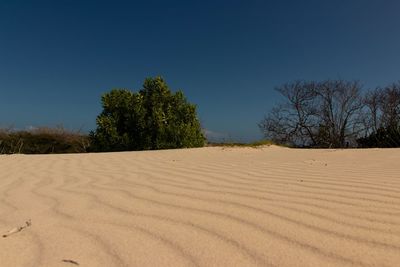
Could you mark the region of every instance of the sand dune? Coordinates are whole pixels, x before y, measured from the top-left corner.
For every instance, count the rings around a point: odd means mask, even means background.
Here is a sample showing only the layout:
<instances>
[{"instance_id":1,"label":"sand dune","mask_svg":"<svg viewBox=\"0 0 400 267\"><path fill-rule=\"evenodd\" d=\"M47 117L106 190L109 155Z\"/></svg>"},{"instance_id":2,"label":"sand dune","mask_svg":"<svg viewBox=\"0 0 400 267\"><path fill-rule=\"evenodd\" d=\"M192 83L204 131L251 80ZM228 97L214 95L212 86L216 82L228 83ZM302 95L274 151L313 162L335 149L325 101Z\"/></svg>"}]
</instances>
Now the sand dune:
<instances>
[{"instance_id":1,"label":"sand dune","mask_svg":"<svg viewBox=\"0 0 400 267\"><path fill-rule=\"evenodd\" d=\"M16 155L0 156L0 234L10 234L0 238L0 266L126 266L400 266L400 149L336 150L297 150L271 146L262 148L208 148L162 151L69 155ZM30 219L31 225L25 224Z\"/></svg>"}]
</instances>

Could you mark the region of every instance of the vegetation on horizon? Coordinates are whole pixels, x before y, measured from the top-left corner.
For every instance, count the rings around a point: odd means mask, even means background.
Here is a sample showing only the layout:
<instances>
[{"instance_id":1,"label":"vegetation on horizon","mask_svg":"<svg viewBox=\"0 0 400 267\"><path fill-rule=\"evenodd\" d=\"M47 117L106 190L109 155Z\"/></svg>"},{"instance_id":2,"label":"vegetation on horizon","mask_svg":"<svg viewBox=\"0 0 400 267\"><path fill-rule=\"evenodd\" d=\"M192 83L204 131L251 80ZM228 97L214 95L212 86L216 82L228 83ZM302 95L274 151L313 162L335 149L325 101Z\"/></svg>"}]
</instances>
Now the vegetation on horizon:
<instances>
[{"instance_id":1,"label":"vegetation on horizon","mask_svg":"<svg viewBox=\"0 0 400 267\"><path fill-rule=\"evenodd\" d=\"M283 102L275 106L258 125L267 140L247 144L231 142L225 143L209 143L208 146L241 147L255 147L274 144L293 147L329 148L358 147L362 148L373 147L400 147L400 82L370 91L363 94L360 82L337 80L328 80L323 82L307 81L297 81L285 84L276 89L284 98ZM62 127L50 128L45 127L20 131L0 129L0 154L22 153L27 154L72 153L97 152L166 149L204 146L206 141L196 112L196 106L187 101L182 91L172 92L161 77L145 79L142 90L135 92L124 89L116 89L104 94L101 99L103 110L96 120L97 128L88 135L66 130Z\"/></svg>"},{"instance_id":2,"label":"vegetation on horizon","mask_svg":"<svg viewBox=\"0 0 400 267\"><path fill-rule=\"evenodd\" d=\"M53 128L42 127L30 130L18 131L10 129L4 129L0 130L0 154L13 154L17 153L28 154L38 154L61 153L82 153L87 152L90 145L90 141L87 135L82 134L79 132L75 132L69 131L61 127Z\"/></svg>"},{"instance_id":3,"label":"vegetation on horizon","mask_svg":"<svg viewBox=\"0 0 400 267\"><path fill-rule=\"evenodd\" d=\"M266 137L279 144L301 147L341 148L346 147L400 147L400 82L381 88L377 88L362 95L360 83L340 80L329 80L320 82L297 81L280 86L276 90L284 97L285 101L275 106L258 125Z\"/></svg>"},{"instance_id":4,"label":"vegetation on horizon","mask_svg":"<svg viewBox=\"0 0 400 267\"><path fill-rule=\"evenodd\" d=\"M245 147L258 148L264 146L277 145L277 144L269 140L262 140L253 142L248 143L232 142L211 142L207 143L207 146L214 147Z\"/></svg>"},{"instance_id":5,"label":"vegetation on horizon","mask_svg":"<svg viewBox=\"0 0 400 267\"><path fill-rule=\"evenodd\" d=\"M204 146L205 140L196 111L196 106L187 101L182 91L172 93L165 82L161 77L145 79L142 90L135 92L123 89L114 89L102 96L102 102L103 110L96 120L97 128L88 135L84 135L77 132L68 131L63 128L42 128L20 131L0 129L0 154L11 154L15 153L32 154L67 153L99 152L164 149L199 147Z\"/></svg>"},{"instance_id":6,"label":"vegetation on horizon","mask_svg":"<svg viewBox=\"0 0 400 267\"><path fill-rule=\"evenodd\" d=\"M155 78L148 78L144 81L143 88L137 92L121 89L115 89L110 92L103 95L102 100L103 111L97 118L97 129L90 134L91 146L91 151L120 151L166 149L197 147L204 146L205 140L196 112L196 106L187 102L182 91L172 93L165 82L160 76Z\"/></svg>"}]
</instances>

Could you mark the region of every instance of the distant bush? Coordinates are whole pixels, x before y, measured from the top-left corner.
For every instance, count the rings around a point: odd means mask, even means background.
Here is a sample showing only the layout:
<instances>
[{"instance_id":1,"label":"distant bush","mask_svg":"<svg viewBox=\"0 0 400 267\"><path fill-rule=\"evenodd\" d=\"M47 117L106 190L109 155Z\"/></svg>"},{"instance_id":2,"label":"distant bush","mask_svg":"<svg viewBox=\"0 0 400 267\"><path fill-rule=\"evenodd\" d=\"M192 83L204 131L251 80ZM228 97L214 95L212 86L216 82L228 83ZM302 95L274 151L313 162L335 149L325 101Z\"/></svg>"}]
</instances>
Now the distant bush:
<instances>
[{"instance_id":1,"label":"distant bush","mask_svg":"<svg viewBox=\"0 0 400 267\"><path fill-rule=\"evenodd\" d=\"M27 131L0 130L0 154L12 154L16 153L27 154L39 154L62 153L80 153L87 152L90 143L88 137L77 132L68 131L62 128L40 128Z\"/></svg>"},{"instance_id":2,"label":"distant bush","mask_svg":"<svg viewBox=\"0 0 400 267\"><path fill-rule=\"evenodd\" d=\"M97 118L97 129L90 134L92 146L92 151L118 151L145 150L196 147L204 146L205 141L196 112L196 106L188 102L181 91L172 93L162 78L158 77L146 79L142 89L138 92L134 92L122 89L115 89L110 92L103 95L102 100L103 111Z\"/></svg>"},{"instance_id":3,"label":"distant bush","mask_svg":"<svg viewBox=\"0 0 400 267\"><path fill-rule=\"evenodd\" d=\"M400 128L389 127L385 128L381 127L383 128L379 128L376 132L371 133L369 136L357 139L357 141L359 145L359 147L366 148L381 147L385 148L392 147L400 147Z\"/></svg>"}]
</instances>

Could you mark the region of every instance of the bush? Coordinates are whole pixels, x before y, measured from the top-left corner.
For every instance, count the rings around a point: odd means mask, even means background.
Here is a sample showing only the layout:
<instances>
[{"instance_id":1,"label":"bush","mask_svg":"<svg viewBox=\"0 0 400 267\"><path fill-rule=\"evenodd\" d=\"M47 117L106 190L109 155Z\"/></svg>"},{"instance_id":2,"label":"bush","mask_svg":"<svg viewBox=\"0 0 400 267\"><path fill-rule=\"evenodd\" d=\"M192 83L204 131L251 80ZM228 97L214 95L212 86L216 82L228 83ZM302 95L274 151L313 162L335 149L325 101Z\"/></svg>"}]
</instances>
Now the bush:
<instances>
[{"instance_id":1,"label":"bush","mask_svg":"<svg viewBox=\"0 0 400 267\"><path fill-rule=\"evenodd\" d=\"M115 89L110 92L103 95L102 100L103 111L97 118L97 129L90 134L93 151L119 151L142 150L162 149L204 146L205 139L202 133L199 121L196 114L196 109L195 105L188 103L182 92L172 93L165 82L161 77L146 79L142 89L136 93L128 90L120 89Z\"/></svg>"},{"instance_id":2,"label":"bush","mask_svg":"<svg viewBox=\"0 0 400 267\"><path fill-rule=\"evenodd\" d=\"M57 128L53 129L49 128L39 128L31 131L23 131L1 130L0 133L0 154L7 154L19 153L26 154L39 154L62 153L80 153L87 152L89 145L89 137L78 133L68 131L62 128Z\"/></svg>"},{"instance_id":3,"label":"bush","mask_svg":"<svg viewBox=\"0 0 400 267\"><path fill-rule=\"evenodd\" d=\"M375 132L366 137L360 138L357 140L359 147L365 148L380 147L384 148L393 147L400 147L400 128L398 127L391 127L383 128L384 127L380 128Z\"/></svg>"}]
</instances>

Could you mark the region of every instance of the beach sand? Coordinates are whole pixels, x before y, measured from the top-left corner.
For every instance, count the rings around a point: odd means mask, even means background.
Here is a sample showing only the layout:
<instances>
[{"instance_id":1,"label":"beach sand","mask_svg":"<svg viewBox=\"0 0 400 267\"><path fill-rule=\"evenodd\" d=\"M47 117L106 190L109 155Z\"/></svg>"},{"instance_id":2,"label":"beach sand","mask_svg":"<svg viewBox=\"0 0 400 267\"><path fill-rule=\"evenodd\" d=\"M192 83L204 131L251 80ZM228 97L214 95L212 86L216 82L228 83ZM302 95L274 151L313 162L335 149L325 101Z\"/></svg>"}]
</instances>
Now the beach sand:
<instances>
[{"instance_id":1,"label":"beach sand","mask_svg":"<svg viewBox=\"0 0 400 267\"><path fill-rule=\"evenodd\" d=\"M301 150L272 146L259 148L233 148L211 147L195 149L89 154L39 155L0 155L0 234L6 237L0 237L0 266L167 266L400 266L400 149L330 150Z\"/></svg>"}]
</instances>

